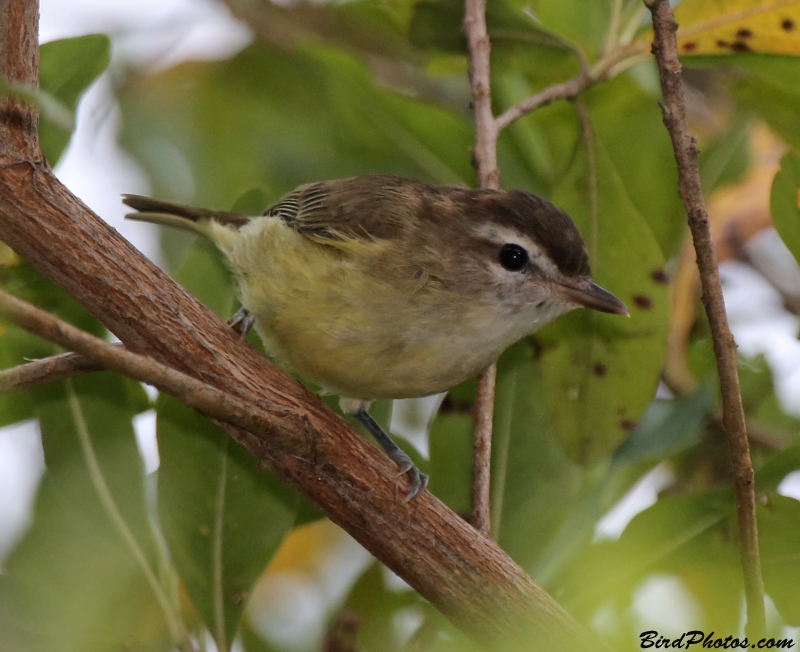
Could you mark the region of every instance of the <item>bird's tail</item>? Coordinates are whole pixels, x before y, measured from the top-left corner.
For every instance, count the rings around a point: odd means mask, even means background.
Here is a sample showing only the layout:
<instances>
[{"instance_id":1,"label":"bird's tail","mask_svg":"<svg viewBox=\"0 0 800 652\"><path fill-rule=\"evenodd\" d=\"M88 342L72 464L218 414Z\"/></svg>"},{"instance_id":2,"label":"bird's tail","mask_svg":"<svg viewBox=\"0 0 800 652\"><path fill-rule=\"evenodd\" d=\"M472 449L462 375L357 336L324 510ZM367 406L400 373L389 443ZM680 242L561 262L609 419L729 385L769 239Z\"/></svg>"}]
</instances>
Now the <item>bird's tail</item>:
<instances>
[{"instance_id":1,"label":"bird's tail","mask_svg":"<svg viewBox=\"0 0 800 652\"><path fill-rule=\"evenodd\" d=\"M250 221L252 217L239 213L199 208L168 202L138 195L126 194L122 198L123 203L137 211L126 215L127 219L142 221L180 228L198 233L207 237L221 246L225 244L219 240L227 240L223 233L231 234ZM219 225L229 228L220 229Z\"/></svg>"}]
</instances>

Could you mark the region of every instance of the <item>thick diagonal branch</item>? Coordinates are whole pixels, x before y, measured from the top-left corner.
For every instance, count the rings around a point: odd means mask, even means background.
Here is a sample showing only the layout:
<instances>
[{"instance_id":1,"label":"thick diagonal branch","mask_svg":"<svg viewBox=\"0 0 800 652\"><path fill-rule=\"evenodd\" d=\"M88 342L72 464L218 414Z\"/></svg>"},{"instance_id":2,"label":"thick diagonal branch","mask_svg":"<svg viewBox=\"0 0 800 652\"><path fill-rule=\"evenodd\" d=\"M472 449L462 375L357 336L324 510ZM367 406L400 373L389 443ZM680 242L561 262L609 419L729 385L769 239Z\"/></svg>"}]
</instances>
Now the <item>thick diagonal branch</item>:
<instances>
[{"instance_id":1,"label":"thick diagonal branch","mask_svg":"<svg viewBox=\"0 0 800 652\"><path fill-rule=\"evenodd\" d=\"M738 377L736 345L728 325L716 258L712 245L707 213L701 187L697 160L698 152L695 140L689 133L685 108L681 65L678 59L675 35L677 28L668 0L653 0L647 3L652 13L655 35L653 50L659 70L664 98L663 119L672 140L679 176L679 192L687 213L701 279L702 297L711 330L723 404L723 425L728 436L736 493L741 555L747 604L748 634L753 638L763 636L765 626L764 593L760 563L755 506L754 479Z\"/></svg>"}]
</instances>

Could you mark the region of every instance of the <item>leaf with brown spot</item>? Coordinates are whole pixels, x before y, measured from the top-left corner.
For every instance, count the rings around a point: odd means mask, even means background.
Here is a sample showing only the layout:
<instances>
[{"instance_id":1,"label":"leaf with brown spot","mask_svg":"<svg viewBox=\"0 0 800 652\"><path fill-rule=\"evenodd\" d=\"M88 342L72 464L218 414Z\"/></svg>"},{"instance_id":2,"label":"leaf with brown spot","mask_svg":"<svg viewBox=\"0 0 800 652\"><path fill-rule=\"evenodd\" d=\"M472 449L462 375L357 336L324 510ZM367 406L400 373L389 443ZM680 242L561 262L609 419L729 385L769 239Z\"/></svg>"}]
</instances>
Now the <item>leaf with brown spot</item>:
<instances>
[{"instance_id":1,"label":"leaf with brown spot","mask_svg":"<svg viewBox=\"0 0 800 652\"><path fill-rule=\"evenodd\" d=\"M650 276L653 281L659 284L668 284L669 280L667 273L662 269L651 271Z\"/></svg>"},{"instance_id":2,"label":"leaf with brown spot","mask_svg":"<svg viewBox=\"0 0 800 652\"><path fill-rule=\"evenodd\" d=\"M724 55L742 52L752 52L800 56L800 41L794 32L795 26L800 23L800 0L684 0L675 8L675 18L679 25L677 36L679 53L697 55ZM652 29L642 36L641 42L648 43L652 42Z\"/></svg>"},{"instance_id":3,"label":"leaf with brown spot","mask_svg":"<svg viewBox=\"0 0 800 652\"><path fill-rule=\"evenodd\" d=\"M663 267L663 256L652 231L631 200L622 178L600 137L596 141L598 205L597 258L592 263L593 271L599 284L621 297L647 296L652 305L650 310L633 310L630 319L583 310L565 316L537 333L537 339L544 344L541 359L545 403L554 433L569 456L582 464L589 465L611 454L628 433L620 421L635 422L652 399L661 370L665 346L668 301L666 285L653 283L650 272ZM554 202L569 213L585 236L591 233L585 157L576 156L573 168L553 197ZM559 341L559 348L549 348L549 341ZM599 360L605 373L597 373ZM619 411L624 408L625 419L620 419Z\"/></svg>"},{"instance_id":4,"label":"leaf with brown spot","mask_svg":"<svg viewBox=\"0 0 800 652\"><path fill-rule=\"evenodd\" d=\"M676 8L675 15L680 27L677 35L679 47L686 42L694 43L692 54L729 54L735 52L751 52L791 55L800 55L800 41L782 26L787 21L794 23L800 20L800 0L716 0L712 2L705 0L685 0ZM726 45L718 45L722 41Z\"/></svg>"}]
</instances>

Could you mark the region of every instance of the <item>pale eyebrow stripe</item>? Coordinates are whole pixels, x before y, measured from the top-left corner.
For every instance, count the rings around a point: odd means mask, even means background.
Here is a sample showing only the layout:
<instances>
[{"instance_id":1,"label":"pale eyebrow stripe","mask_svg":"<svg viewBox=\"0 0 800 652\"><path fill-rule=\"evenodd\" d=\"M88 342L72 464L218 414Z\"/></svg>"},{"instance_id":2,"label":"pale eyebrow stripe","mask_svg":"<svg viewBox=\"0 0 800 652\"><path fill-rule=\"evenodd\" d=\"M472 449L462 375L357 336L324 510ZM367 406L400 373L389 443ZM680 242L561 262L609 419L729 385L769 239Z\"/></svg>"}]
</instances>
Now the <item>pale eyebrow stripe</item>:
<instances>
[{"instance_id":1,"label":"pale eyebrow stripe","mask_svg":"<svg viewBox=\"0 0 800 652\"><path fill-rule=\"evenodd\" d=\"M543 249L529 238L515 230L493 224L481 224L476 229L477 234L482 236L492 243L501 246L504 244L516 244L522 247L528 252L531 262L548 275L554 276L560 273L557 267L550 259Z\"/></svg>"}]
</instances>

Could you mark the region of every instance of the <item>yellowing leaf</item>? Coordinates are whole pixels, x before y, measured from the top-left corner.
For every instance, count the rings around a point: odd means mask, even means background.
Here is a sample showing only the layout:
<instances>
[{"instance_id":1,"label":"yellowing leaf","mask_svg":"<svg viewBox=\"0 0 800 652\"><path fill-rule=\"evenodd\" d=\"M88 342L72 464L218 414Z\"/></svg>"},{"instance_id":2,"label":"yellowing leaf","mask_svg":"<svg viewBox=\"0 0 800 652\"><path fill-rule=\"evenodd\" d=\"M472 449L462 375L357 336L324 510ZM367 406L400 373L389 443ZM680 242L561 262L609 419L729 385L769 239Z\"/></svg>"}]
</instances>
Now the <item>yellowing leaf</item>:
<instances>
[{"instance_id":1,"label":"yellowing leaf","mask_svg":"<svg viewBox=\"0 0 800 652\"><path fill-rule=\"evenodd\" d=\"M4 243L0 241L0 267L14 267L20 263L20 259L14 251Z\"/></svg>"},{"instance_id":2,"label":"yellowing leaf","mask_svg":"<svg viewBox=\"0 0 800 652\"><path fill-rule=\"evenodd\" d=\"M679 52L683 54L727 54L743 52L754 52L800 56L800 0L685 0L675 9L675 16L680 28L677 35Z\"/></svg>"}]
</instances>

